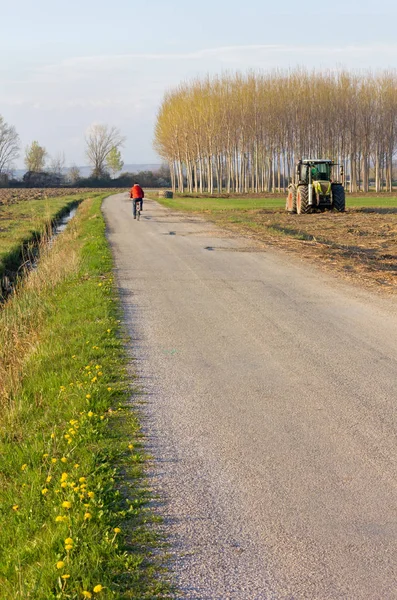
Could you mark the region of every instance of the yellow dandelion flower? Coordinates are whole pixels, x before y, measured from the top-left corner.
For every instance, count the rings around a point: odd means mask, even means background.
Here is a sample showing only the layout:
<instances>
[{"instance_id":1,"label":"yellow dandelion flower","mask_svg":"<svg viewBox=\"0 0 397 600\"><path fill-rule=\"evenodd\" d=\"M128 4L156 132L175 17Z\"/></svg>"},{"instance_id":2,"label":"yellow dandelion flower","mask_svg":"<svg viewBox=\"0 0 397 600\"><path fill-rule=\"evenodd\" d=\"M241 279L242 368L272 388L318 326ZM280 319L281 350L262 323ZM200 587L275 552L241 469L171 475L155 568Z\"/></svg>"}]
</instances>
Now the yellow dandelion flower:
<instances>
[{"instance_id":1,"label":"yellow dandelion flower","mask_svg":"<svg viewBox=\"0 0 397 600\"><path fill-rule=\"evenodd\" d=\"M92 516L91 514L87 512L87 513L84 514L84 520L89 520L93 517Z\"/></svg>"},{"instance_id":2,"label":"yellow dandelion flower","mask_svg":"<svg viewBox=\"0 0 397 600\"><path fill-rule=\"evenodd\" d=\"M73 438L69 438L68 440L68 444L71 444L73 440L71 439Z\"/></svg>"},{"instance_id":3,"label":"yellow dandelion flower","mask_svg":"<svg viewBox=\"0 0 397 600\"><path fill-rule=\"evenodd\" d=\"M67 518L68 517L59 515L55 518L55 522L63 522L67 520Z\"/></svg>"},{"instance_id":4,"label":"yellow dandelion flower","mask_svg":"<svg viewBox=\"0 0 397 600\"><path fill-rule=\"evenodd\" d=\"M98 283L98 286L101 287L102 285L102 283Z\"/></svg>"},{"instance_id":5,"label":"yellow dandelion flower","mask_svg":"<svg viewBox=\"0 0 397 600\"><path fill-rule=\"evenodd\" d=\"M61 385L63 386L60 386L60 390L63 391L65 390L65 386Z\"/></svg>"},{"instance_id":6,"label":"yellow dandelion flower","mask_svg":"<svg viewBox=\"0 0 397 600\"><path fill-rule=\"evenodd\" d=\"M79 478L79 482L82 483L86 482L86 477L83 477L83 476Z\"/></svg>"},{"instance_id":7,"label":"yellow dandelion flower","mask_svg":"<svg viewBox=\"0 0 397 600\"><path fill-rule=\"evenodd\" d=\"M51 433L51 437L50 435L51 439L53 439L55 438L55 433Z\"/></svg>"},{"instance_id":8,"label":"yellow dandelion flower","mask_svg":"<svg viewBox=\"0 0 397 600\"><path fill-rule=\"evenodd\" d=\"M69 537L65 539L64 542L66 544L73 544L73 539L70 537Z\"/></svg>"},{"instance_id":9,"label":"yellow dandelion flower","mask_svg":"<svg viewBox=\"0 0 397 600\"><path fill-rule=\"evenodd\" d=\"M21 467L21 469L22 471L26 470L27 466L27 464L23 464Z\"/></svg>"},{"instance_id":10,"label":"yellow dandelion flower","mask_svg":"<svg viewBox=\"0 0 397 600\"><path fill-rule=\"evenodd\" d=\"M50 454L47 453L43 454L43 458L47 458L49 455Z\"/></svg>"},{"instance_id":11,"label":"yellow dandelion flower","mask_svg":"<svg viewBox=\"0 0 397 600\"><path fill-rule=\"evenodd\" d=\"M91 498L91 499L95 497L95 493L91 491L89 492L88 493L89 498Z\"/></svg>"},{"instance_id":12,"label":"yellow dandelion flower","mask_svg":"<svg viewBox=\"0 0 397 600\"><path fill-rule=\"evenodd\" d=\"M97 381L97 377L95 375L91 380L91 382L95 383Z\"/></svg>"},{"instance_id":13,"label":"yellow dandelion flower","mask_svg":"<svg viewBox=\"0 0 397 600\"><path fill-rule=\"evenodd\" d=\"M107 329L107 333L110 333L111 331L111 329Z\"/></svg>"},{"instance_id":14,"label":"yellow dandelion flower","mask_svg":"<svg viewBox=\"0 0 397 600\"><path fill-rule=\"evenodd\" d=\"M91 398L91 394L86 394L86 398L89 399Z\"/></svg>"},{"instance_id":15,"label":"yellow dandelion flower","mask_svg":"<svg viewBox=\"0 0 397 600\"><path fill-rule=\"evenodd\" d=\"M98 371L98 376L102 376L103 374L103 372L102 371Z\"/></svg>"},{"instance_id":16,"label":"yellow dandelion flower","mask_svg":"<svg viewBox=\"0 0 397 600\"><path fill-rule=\"evenodd\" d=\"M20 506L16 504L12 506L12 508L14 511L18 511L19 507Z\"/></svg>"},{"instance_id":17,"label":"yellow dandelion flower","mask_svg":"<svg viewBox=\"0 0 397 600\"><path fill-rule=\"evenodd\" d=\"M72 548L73 550L73 545L65 545L65 551L67 551L67 552L71 550Z\"/></svg>"},{"instance_id":18,"label":"yellow dandelion flower","mask_svg":"<svg viewBox=\"0 0 397 600\"><path fill-rule=\"evenodd\" d=\"M68 478L68 473L64 472L63 472L61 476L61 481L66 481Z\"/></svg>"},{"instance_id":19,"label":"yellow dandelion flower","mask_svg":"<svg viewBox=\"0 0 397 600\"><path fill-rule=\"evenodd\" d=\"M63 577L61 578L65 580L69 578L70 578L70 574L65 574L60 577Z\"/></svg>"},{"instance_id":20,"label":"yellow dandelion flower","mask_svg":"<svg viewBox=\"0 0 397 600\"><path fill-rule=\"evenodd\" d=\"M104 420L105 418L102 414L100 417L100 420Z\"/></svg>"},{"instance_id":21,"label":"yellow dandelion flower","mask_svg":"<svg viewBox=\"0 0 397 600\"><path fill-rule=\"evenodd\" d=\"M62 569L65 565L64 561L58 561L56 564L56 568L58 569Z\"/></svg>"},{"instance_id":22,"label":"yellow dandelion flower","mask_svg":"<svg viewBox=\"0 0 397 600\"><path fill-rule=\"evenodd\" d=\"M72 505L73 504L69 501L65 501L62 503L62 507L68 509L70 509Z\"/></svg>"},{"instance_id":23,"label":"yellow dandelion flower","mask_svg":"<svg viewBox=\"0 0 397 600\"><path fill-rule=\"evenodd\" d=\"M101 366L100 365L96 365L95 368L96 370L100 370L101 368Z\"/></svg>"},{"instance_id":24,"label":"yellow dandelion flower","mask_svg":"<svg viewBox=\"0 0 397 600\"><path fill-rule=\"evenodd\" d=\"M48 483L52 480L52 476L50 475L46 478L46 482Z\"/></svg>"},{"instance_id":25,"label":"yellow dandelion flower","mask_svg":"<svg viewBox=\"0 0 397 600\"><path fill-rule=\"evenodd\" d=\"M94 593L99 593L104 589L102 585L99 584L97 585L93 588Z\"/></svg>"},{"instance_id":26,"label":"yellow dandelion flower","mask_svg":"<svg viewBox=\"0 0 397 600\"><path fill-rule=\"evenodd\" d=\"M48 492L49 491L48 488L43 488L41 491L42 495L46 495Z\"/></svg>"},{"instance_id":27,"label":"yellow dandelion flower","mask_svg":"<svg viewBox=\"0 0 397 600\"><path fill-rule=\"evenodd\" d=\"M134 448L133 444L129 444L128 447L129 449L133 449Z\"/></svg>"},{"instance_id":28,"label":"yellow dandelion flower","mask_svg":"<svg viewBox=\"0 0 397 600\"><path fill-rule=\"evenodd\" d=\"M119 527L115 527L117 528L114 528L114 532L117 534L121 532L121 529Z\"/></svg>"},{"instance_id":29,"label":"yellow dandelion flower","mask_svg":"<svg viewBox=\"0 0 397 600\"><path fill-rule=\"evenodd\" d=\"M94 413L91 411L90 410L87 414L87 416L91 418L93 415L94 417Z\"/></svg>"},{"instance_id":30,"label":"yellow dandelion flower","mask_svg":"<svg viewBox=\"0 0 397 600\"><path fill-rule=\"evenodd\" d=\"M63 481L61 484L62 489L63 488L66 488L68 486L67 482Z\"/></svg>"},{"instance_id":31,"label":"yellow dandelion flower","mask_svg":"<svg viewBox=\"0 0 397 600\"><path fill-rule=\"evenodd\" d=\"M62 457L61 460L61 462L66 463L68 459L66 458L68 457Z\"/></svg>"},{"instance_id":32,"label":"yellow dandelion flower","mask_svg":"<svg viewBox=\"0 0 397 600\"><path fill-rule=\"evenodd\" d=\"M51 461L54 465L57 461L57 458L52 458Z\"/></svg>"},{"instance_id":33,"label":"yellow dandelion flower","mask_svg":"<svg viewBox=\"0 0 397 600\"><path fill-rule=\"evenodd\" d=\"M74 463L74 468L77 469L79 468L79 464L77 462L75 465Z\"/></svg>"},{"instance_id":34,"label":"yellow dandelion flower","mask_svg":"<svg viewBox=\"0 0 397 600\"><path fill-rule=\"evenodd\" d=\"M92 598L92 596L91 592L85 590L81 592L83 593L82 594L84 598L90 598L88 599Z\"/></svg>"}]
</instances>

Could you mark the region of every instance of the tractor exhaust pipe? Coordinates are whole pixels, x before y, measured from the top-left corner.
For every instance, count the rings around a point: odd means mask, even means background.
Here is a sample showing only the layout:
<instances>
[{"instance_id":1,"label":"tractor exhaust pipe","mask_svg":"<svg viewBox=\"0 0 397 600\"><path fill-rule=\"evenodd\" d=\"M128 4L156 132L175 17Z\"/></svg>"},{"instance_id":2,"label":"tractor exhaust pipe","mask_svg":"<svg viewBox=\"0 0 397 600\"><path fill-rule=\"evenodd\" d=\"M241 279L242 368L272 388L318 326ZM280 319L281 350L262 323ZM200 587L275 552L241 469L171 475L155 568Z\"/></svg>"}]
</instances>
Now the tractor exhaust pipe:
<instances>
[{"instance_id":1,"label":"tractor exhaust pipe","mask_svg":"<svg viewBox=\"0 0 397 600\"><path fill-rule=\"evenodd\" d=\"M313 192L312 179L312 175L310 165L309 167L309 173L308 192L308 205L311 206L313 205Z\"/></svg>"}]
</instances>

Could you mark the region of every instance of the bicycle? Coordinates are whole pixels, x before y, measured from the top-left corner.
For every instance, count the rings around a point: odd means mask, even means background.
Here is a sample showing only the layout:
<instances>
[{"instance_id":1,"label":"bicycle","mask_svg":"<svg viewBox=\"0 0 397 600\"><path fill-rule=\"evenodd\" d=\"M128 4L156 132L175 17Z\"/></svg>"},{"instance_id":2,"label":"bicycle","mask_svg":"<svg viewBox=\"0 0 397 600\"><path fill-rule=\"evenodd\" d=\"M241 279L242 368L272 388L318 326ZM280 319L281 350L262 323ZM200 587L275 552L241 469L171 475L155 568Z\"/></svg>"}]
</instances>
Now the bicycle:
<instances>
[{"instance_id":1,"label":"bicycle","mask_svg":"<svg viewBox=\"0 0 397 600\"><path fill-rule=\"evenodd\" d=\"M140 220L141 206L141 201L140 199L136 199L134 200L135 204L135 211L136 219L139 220Z\"/></svg>"}]
</instances>

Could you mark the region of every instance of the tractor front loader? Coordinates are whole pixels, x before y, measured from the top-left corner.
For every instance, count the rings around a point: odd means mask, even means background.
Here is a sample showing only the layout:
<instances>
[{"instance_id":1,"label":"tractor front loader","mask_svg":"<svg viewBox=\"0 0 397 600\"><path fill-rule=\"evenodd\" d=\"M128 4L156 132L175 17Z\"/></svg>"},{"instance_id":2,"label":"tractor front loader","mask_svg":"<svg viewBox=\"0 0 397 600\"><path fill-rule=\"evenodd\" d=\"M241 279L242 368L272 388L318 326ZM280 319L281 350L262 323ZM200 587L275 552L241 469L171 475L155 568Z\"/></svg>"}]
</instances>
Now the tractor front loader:
<instances>
[{"instance_id":1,"label":"tractor front loader","mask_svg":"<svg viewBox=\"0 0 397 600\"><path fill-rule=\"evenodd\" d=\"M343 184L343 168L341 167L338 174L337 166L339 166L331 160L325 159L303 159L296 164L294 182L289 185L286 206L286 210L291 213L303 214L311 212L328 210L333 209L339 212L345 212L345 192Z\"/></svg>"}]
</instances>

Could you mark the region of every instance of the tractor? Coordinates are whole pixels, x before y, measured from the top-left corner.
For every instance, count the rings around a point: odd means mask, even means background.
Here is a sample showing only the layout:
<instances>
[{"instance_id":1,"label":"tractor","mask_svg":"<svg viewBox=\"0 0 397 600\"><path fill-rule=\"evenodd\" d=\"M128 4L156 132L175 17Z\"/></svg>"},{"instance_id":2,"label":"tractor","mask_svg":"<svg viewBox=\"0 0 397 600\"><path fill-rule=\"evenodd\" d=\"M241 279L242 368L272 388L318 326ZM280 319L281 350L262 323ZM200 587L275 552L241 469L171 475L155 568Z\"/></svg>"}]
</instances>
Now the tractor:
<instances>
[{"instance_id":1,"label":"tractor","mask_svg":"<svg viewBox=\"0 0 397 600\"><path fill-rule=\"evenodd\" d=\"M301 214L317 211L321 211L333 209L339 212L345 212L345 192L343 184L343 167L340 167L338 174L338 165L331 160L327 159L302 159L297 162L295 169L295 181L289 185L286 206L287 212Z\"/></svg>"}]
</instances>

